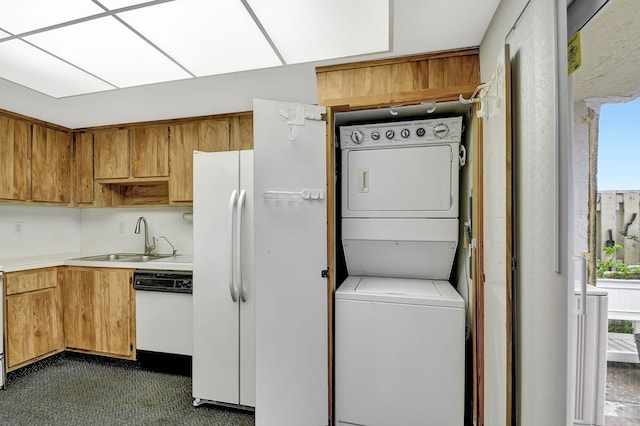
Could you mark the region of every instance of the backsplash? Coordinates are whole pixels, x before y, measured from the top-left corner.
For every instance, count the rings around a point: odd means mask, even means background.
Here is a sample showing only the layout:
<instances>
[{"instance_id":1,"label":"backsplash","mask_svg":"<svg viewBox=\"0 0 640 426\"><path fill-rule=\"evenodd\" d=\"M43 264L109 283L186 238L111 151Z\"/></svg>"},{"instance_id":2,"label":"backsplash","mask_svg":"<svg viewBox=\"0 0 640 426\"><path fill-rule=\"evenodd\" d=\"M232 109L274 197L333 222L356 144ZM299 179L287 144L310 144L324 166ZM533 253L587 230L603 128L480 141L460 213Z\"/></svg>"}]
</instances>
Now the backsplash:
<instances>
[{"instance_id":1,"label":"backsplash","mask_svg":"<svg viewBox=\"0 0 640 426\"><path fill-rule=\"evenodd\" d=\"M14 258L62 253L95 252L144 252L144 230L139 234L133 233L139 216L144 216L149 226L149 242L153 237L165 236L181 254L192 254L193 241L191 221L183 220L183 213L192 211L190 207L120 208L75 208L1 205L0 210L0 258ZM171 254L171 246L164 240L158 240L156 244L157 248L154 253Z\"/></svg>"},{"instance_id":2,"label":"backsplash","mask_svg":"<svg viewBox=\"0 0 640 426\"><path fill-rule=\"evenodd\" d=\"M0 258L11 258L46 255L55 253L76 252L80 251L80 209L56 207L20 206L4 205L0 207Z\"/></svg>"},{"instance_id":3,"label":"backsplash","mask_svg":"<svg viewBox=\"0 0 640 426\"><path fill-rule=\"evenodd\" d=\"M149 227L148 232L150 244L153 237L165 236L178 251L178 254L191 254L193 244L192 229L192 223L183 219L183 213L192 211L190 207L154 207L152 208L95 208L81 210L81 238L80 245L83 252L133 252L140 253L144 251L144 227L141 227L140 234L135 234L134 230L139 217L144 215ZM166 254L171 254L171 246L164 240L160 240L156 242L157 249L153 253Z\"/></svg>"}]
</instances>

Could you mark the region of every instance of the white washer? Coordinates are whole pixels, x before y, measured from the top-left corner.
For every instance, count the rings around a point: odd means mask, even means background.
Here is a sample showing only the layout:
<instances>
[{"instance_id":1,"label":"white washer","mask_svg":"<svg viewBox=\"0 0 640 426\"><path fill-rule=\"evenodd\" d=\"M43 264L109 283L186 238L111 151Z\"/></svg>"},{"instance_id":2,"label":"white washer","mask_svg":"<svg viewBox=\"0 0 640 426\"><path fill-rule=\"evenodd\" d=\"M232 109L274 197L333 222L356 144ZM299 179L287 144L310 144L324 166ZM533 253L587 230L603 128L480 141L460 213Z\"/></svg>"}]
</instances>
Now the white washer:
<instances>
[{"instance_id":1,"label":"white washer","mask_svg":"<svg viewBox=\"0 0 640 426\"><path fill-rule=\"evenodd\" d=\"M448 282L416 279L349 276L335 294L335 417L338 425L365 425L369 426L416 425L461 426L464 422L464 334L465 320L464 301Z\"/></svg>"}]
</instances>

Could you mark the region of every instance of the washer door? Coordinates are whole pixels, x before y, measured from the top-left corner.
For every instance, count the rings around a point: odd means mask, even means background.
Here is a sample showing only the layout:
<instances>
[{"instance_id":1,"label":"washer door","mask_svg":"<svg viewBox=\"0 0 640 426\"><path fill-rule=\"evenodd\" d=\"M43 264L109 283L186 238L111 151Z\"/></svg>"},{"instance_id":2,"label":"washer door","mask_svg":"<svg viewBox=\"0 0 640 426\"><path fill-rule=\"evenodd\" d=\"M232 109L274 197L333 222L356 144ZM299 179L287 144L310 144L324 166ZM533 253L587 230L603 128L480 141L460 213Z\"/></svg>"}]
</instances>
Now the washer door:
<instances>
[{"instance_id":1,"label":"washer door","mask_svg":"<svg viewBox=\"0 0 640 426\"><path fill-rule=\"evenodd\" d=\"M458 144L443 145L343 151L343 202L342 213L343 217L457 217L458 211L457 199L459 163L454 149Z\"/></svg>"}]
</instances>

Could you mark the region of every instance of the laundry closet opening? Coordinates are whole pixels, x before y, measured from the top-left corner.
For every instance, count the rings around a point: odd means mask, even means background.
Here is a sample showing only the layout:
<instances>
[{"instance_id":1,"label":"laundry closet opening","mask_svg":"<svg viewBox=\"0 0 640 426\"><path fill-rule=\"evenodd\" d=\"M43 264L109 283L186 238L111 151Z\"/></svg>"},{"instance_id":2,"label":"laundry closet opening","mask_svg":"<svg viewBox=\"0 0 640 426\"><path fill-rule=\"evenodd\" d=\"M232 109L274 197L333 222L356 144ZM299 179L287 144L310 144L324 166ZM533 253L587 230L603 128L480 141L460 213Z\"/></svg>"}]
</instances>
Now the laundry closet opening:
<instances>
[{"instance_id":1,"label":"laundry closet opening","mask_svg":"<svg viewBox=\"0 0 640 426\"><path fill-rule=\"evenodd\" d=\"M469 333L471 326L470 304L473 292L471 272L471 225L472 175L469 163L472 155L470 106L457 102L448 102L335 113L335 196L334 200L335 230L335 278L336 286L334 315L335 391L335 418L338 422L369 424L373 422L410 424L427 419L429 424L461 424L471 410L470 383L471 363Z\"/></svg>"}]
</instances>

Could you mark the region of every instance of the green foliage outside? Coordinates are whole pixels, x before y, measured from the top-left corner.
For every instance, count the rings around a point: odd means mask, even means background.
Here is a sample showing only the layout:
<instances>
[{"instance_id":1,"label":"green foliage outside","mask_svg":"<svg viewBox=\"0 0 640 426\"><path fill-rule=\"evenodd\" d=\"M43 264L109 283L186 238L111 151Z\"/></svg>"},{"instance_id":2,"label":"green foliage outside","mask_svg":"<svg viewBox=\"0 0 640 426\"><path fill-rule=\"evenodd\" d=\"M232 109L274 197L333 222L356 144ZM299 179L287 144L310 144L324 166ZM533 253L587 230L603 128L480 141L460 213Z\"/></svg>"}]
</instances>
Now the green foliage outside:
<instances>
[{"instance_id":1,"label":"green foliage outside","mask_svg":"<svg viewBox=\"0 0 640 426\"><path fill-rule=\"evenodd\" d=\"M608 331L614 333L618 333L633 334L633 326L631 321L625 320L609 320Z\"/></svg>"},{"instance_id":2,"label":"green foliage outside","mask_svg":"<svg viewBox=\"0 0 640 426\"><path fill-rule=\"evenodd\" d=\"M604 259L597 259L596 270L597 277L602 278L634 279L640 278L640 270L637 268L633 268L623 262L619 262L614 258L617 251L624 247L621 245L616 244L610 247L605 247L601 250L605 253Z\"/></svg>"}]
</instances>

